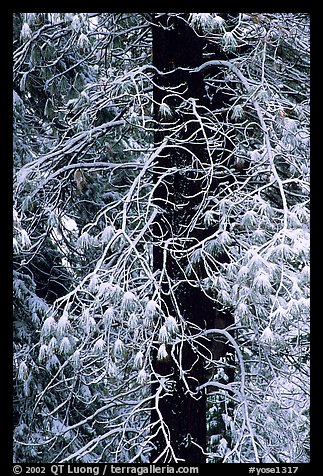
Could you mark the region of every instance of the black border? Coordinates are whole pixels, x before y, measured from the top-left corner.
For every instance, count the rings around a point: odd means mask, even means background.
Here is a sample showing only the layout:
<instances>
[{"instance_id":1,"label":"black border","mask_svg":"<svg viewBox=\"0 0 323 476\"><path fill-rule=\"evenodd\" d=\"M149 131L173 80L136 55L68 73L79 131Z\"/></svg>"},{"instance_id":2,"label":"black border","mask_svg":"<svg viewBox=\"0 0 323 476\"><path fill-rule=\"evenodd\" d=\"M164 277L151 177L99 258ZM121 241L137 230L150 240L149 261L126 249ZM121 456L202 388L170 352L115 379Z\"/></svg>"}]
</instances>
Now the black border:
<instances>
[{"instance_id":1,"label":"black border","mask_svg":"<svg viewBox=\"0 0 323 476\"><path fill-rule=\"evenodd\" d=\"M1 333L2 341L0 348L0 362L2 367L0 379L2 416L1 420L0 467L4 474L13 474L12 449L13 426L12 422L13 408L12 365L12 337L13 333L12 320L12 201L13 194L12 183L12 94L12 18L13 12L43 11L51 12L77 10L81 12L97 11L116 12L115 11L144 13L157 11L182 12L192 12L195 5L199 11L209 11L222 6L211 2L198 1L196 5L187 2L162 2L158 5L154 2L133 2L125 0L121 2L90 2L78 3L56 2L51 5L34 2L15 2L2 8L1 42L3 54L2 59L3 69L1 73L2 85L2 102L5 118L2 122L2 140L6 143L6 147L2 147L2 166L5 173L0 188L1 220L6 229L0 234L1 242L2 311ZM297 474L314 474L321 462L321 437L323 420L321 420L321 380L323 360L320 350L323 335L320 331L322 316L318 298L321 285L321 271L319 267L321 222L320 206L323 202L319 194L321 174L320 169L323 159L320 145L321 121L322 74L320 69L322 53L322 18L319 2L306 2L298 4L294 2L270 2L266 5L258 2L239 2L236 6L231 2L226 7L226 11L233 11L235 6L238 11L255 12L308 12L311 16L311 145L312 149L311 170L311 265L312 278L311 283L311 457L310 463L300 464L232 464L223 467L223 472L239 471L237 474L249 474L249 467L269 468L278 467L299 467ZM46 467L46 474L52 474L49 469L50 464L22 464L22 468L41 466ZM186 465L200 468L199 474L204 474L204 470L209 471L210 464L200 465ZM84 464L74 464L70 467L84 467ZM110 463L105 474L110 474ZM130 465L114 464L121 467ZM103 464L87 466L105 466ZM173 467L183 466L174 464ZM216 466L217 473L220 466Z\"/></svg>"}]
</instances>

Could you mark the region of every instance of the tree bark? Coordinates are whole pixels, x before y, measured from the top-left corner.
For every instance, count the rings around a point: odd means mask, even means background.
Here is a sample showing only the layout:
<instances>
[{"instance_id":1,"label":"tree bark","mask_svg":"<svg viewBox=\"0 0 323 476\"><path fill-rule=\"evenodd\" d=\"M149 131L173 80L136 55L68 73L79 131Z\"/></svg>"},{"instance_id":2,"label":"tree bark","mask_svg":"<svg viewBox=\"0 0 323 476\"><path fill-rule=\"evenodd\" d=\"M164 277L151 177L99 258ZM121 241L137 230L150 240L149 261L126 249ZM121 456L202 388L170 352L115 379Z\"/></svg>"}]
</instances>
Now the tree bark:
<instances>
[{"instance_id":1,"label":"tree bark","mask_svg":"<svg viewBox=\"0 0 323 476\"><path fill-rule=\"evenodd\" d=\"M155 202L163 211L161 220L155 228L155 236L163 237L164 243L167 238L176 237L183 237L185 246L190 246L211 234L214 230L189 226L192 222L196 207L200 204L202 191L205 184L205 175L192 167L192 153L204 163L209 161L205 141L197 120L192 121L192 114L183 112L181 102L193 97L197 104L211 109L223 107L223 96L213 99L212 104L206 93L202 74L191 73L184 68L195 68L203 63L203 50L205 43L182 18L165 14L155 19L153 30L153 64L160 72L169 74L156 74L155 79L154 97L155 105L154 117L156 122L155 141L157 146L167 135L167 122L174 121L177 126L186 124L179 135L186 149L167 146L155 162L155 176L157 181L159 174L167 169L175 170L172 174L166 176L156 189ZM184 462L204 463L207 440L206 421L206 394L196 392L196 387L208 380L208 374L203 357L197 354L195 347L187 341L183 341L174 352L173 356L181 356L182 367L180 370L172 357L167 361L159 361L154 356L154 367L156 374L172 376L173 385L169 392L164 392L158 402L158 409L169 432L168 438L176 458ZM178 260L172 253L166 252L166 261L163 247L155 244L153 252L154 270L161 270L166 265L167 274L173 284L173 298L169 288L169 281L163 282L161 292L165 305L164 312L175 316L179 312L185 321L202 328L225 328L233 321L230 313L217 310L214 302L200 288L192 286L184 277ZM167 451L159 458L167 444L164 433L160 430L153 440L155 447L151 455L151 461L169 462L174 461L174 455ZM218 358L228 350L228 346L221 342L212 344L213 355ZM172 114L172 119L163 118L159 104L167 104ZM157 422L160 417L157 411L153 411L152 422ZM199 269L200 278L205 277L205 270ZM170 91L181 91L180 95L170 95ZM152 391L156 394L157 386L153 385ZM219 184L214 180L214 191Z\"/></svg>"}]
</instances>

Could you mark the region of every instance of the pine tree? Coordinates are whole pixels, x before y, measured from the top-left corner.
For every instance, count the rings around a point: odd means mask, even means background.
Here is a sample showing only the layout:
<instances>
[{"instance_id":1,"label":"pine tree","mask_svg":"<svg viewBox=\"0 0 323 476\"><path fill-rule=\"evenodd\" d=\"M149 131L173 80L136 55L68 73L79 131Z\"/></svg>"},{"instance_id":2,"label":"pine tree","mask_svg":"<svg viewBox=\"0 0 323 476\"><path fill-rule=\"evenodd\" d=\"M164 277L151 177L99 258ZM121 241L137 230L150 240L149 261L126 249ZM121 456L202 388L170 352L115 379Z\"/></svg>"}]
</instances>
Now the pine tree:
<instances>
[{"instance_id":1,"label":"pine tree","mask_svg":"<svg viewBox=\"0 0 323 476\"><path fill-rule=\"evenodd\" d=\"M225 13L157 14L113 13L15 13L13 19L14 64L13 73L14 155L14 449L16 462L177 462L181 461L297 463L309 461L309 15L304 13L229 14Z\"/></svg>"}]
</instances>

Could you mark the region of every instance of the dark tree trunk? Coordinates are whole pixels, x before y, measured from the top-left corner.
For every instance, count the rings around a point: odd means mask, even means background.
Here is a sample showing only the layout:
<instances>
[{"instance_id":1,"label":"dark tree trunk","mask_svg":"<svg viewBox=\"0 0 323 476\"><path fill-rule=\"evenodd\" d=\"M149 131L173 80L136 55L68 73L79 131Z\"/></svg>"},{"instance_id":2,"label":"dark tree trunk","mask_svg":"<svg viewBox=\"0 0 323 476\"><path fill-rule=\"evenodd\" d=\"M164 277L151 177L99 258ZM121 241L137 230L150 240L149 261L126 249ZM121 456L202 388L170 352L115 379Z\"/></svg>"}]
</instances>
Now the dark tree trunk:
<instances>
[{"instance_id":1,"label":"dark tree trunk","mask_svg":"<svg viewBox=\"0 0 323 476\"><path fill-rule=\"evenodd\" d=\"M166 14L155 19L156 24L153 28L153 64L159 71L167 74L156 74L155 79L154 99L156 103L154 115L156 121L155 142L157 146L168 135L167 122L174 121L178 127L185 125L181 130L180 139L184 141L185 149L167 145L155 163L155 176L157 181L159 174L170 168L175 172L167 175L156 189L155 202L163 211L160 222L155 228L155 236L163 236L163 240L173 237L183 237L184 246L190 246L209 236L214 230L191 226L197 205L201 202L202 192L206 185L205 175L192 167L192 153L204 163L209 161L205 138L191 112L185 112L182 101L193 97L198 105L214 109L223 107L223 97L213 98L211 102L206 93L202 74L188 72L185 68L195 68L203 63L203 50L206 44L183 19ZM169 433L168 437L176 458L188 462L201 463L205 462L205 455L207 435L206 428L206 394L196 392L196 387L208 380L208 374L203 357L196 352L196 347L185 341L174 352L175 359L181 354L182 367L180 371L172 356L167 362L158 360L154 356L154 368L157 373L164 376L169 375L173 383L169 391L162 394L158 404L159 414L154 410L151 421L157 422L161 415ZM223 328L232 323L232 315L228 312L218 311L214 302L200 289L183 280L180 259L168 252L164 263L164 249L155 243L153 256L155 270L161 270L166 264L167 274L173 284L173 298L169 288L169 281L163 282L161 291L165 306L164 312L174 316L178 314L175 305L175 299L180 313L185 321L202 328ZM152 452L151 460L155 461L162 454L167 442L163 432L159 430L154 439L155 448ZM220 342L214 344L211 350L215 358L225 354L228 345ZM172 111L172 119L163 118L159 106L163 102ZM167 450L158 461L163 462L174 462L174 456ZM215 179L212 187L215 193L219 183ZM205 271L201 268L199 272L201 279L205 276ZM178 91L180 95L170 95L170 91ZM157 392L157 385L153 385L153 393Z\"/></svg>"}]
</instances>

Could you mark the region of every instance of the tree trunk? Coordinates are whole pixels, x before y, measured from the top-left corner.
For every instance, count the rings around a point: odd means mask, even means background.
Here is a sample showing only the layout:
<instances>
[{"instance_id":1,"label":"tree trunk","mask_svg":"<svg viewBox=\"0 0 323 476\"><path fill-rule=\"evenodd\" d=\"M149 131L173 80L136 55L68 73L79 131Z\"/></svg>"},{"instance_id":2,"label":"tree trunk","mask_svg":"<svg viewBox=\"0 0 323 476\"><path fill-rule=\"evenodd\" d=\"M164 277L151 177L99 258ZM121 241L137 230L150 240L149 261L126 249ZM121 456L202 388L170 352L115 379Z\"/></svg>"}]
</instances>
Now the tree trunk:
<instances>
[{"instance_id":1,"label":"tree trunk","mask_svg":"<svg viewBox=\"0 0 323 476\"><path fill-rule=\"evenodd\" d=\"M156 184L160 173L172 168L172 173L166 176L156 188L155 202L163 211L161 219L155 227L155 238L159 236L164 243L170 237L183 238L184 247L190 246L209 236L215 230L196 226L192 227L195 211L201 200L206 179L205 174L192 166L194 154L203 164L209 161L205 140L198 121L192 117L192 112L186 112L182 102L193 97L199 106L203 105L211 109L223 107L223 97L214 98L211 103L206 93L202 74L188 72L185 68L195 68L203 63L203 50L205 43L183 19L166 14L155 18L156 24L153 28L153 64L159 71L167 74L156 74L154 94L155 106L154 117L156 121L155 142L157 146L167 135L167 122L174 121L178 127L183 126L179 137L186 148L167 145L155 163L155 178ZM162 394L158 404L159 413L153 410L152 421L157 423L161 415L168 432L168 437L160 430L153 439L155 447L151 456L151 461L169 462L179 460L187 462L202 463L206 461L204 452L207 444L206 417L206 394L196 392L196 387L208 380L208 374L203 357L197 354L196 347L187 341L183 341L174 351L173 356L167 361L159 361L154 356L154 369L157 374L170 377L173 383L169 391ZM153 255L155 270L162 270L165 265L168 279L163 282L161 292L167 314L175 316L179 313L186 322L203 329L210 328L223 328L232 323L231 313L218 311L214 302L200 288L192 286L184 277L179 258L170 252L166 252L166 263L164 248L155 243ZM213 343L211 351L216 359L225 354L228 348L225 343ZM172 117L163 116L163 110L159 104L165 104ZM197 272L201 279L206 276L202 266ZM168 442L173 449L174 453L169 450L163 453ZM181 369L177 364L173 357L181 359ZM215 192L218 183L213 179L212 187ZM153 393L157 392L157 385L153 385ZM181 92L178 94L170 95L170 91ZM170 282L174 283L172 293L170 287Z\"/></svg>"}]
</instances>

